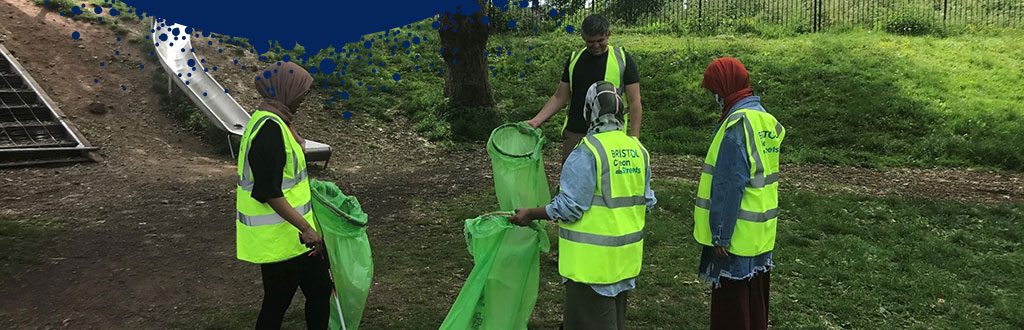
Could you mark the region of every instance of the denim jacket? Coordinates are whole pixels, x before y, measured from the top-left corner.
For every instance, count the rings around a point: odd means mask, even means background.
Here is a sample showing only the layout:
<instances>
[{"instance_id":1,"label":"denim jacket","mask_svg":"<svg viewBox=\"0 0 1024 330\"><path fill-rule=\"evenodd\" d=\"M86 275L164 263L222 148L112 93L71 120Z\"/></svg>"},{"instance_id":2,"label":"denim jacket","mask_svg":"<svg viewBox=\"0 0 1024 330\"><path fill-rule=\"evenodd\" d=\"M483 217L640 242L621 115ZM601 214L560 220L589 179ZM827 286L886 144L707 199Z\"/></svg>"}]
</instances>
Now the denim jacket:
<instances>
[{"instance_id":1,"label":"denim jacket","mask_svg":"<svg viewBox=\"0 0 1024 330\"><path fill-rule=\"evenodd\" d=\"M744 140L743 125L735 125L726 130L718 155L718 159L714 168L711 192L710 225L713 245L726 247L730 245L744 191L749 180L750 166ZM714 253L713 247L703 246L698 271L699 276L711 283L716 287L720 286L720 278L739 280L750 278L758 271L767 271L774 266L772 262L772 250L753 257L732 255L721 257ZM729 116L738 109L747 109L766 112L760 104L760 97L752 96L743 99L730 109ZM724 124L723 120L714 133Z\"/></svg>"}]
</instances>

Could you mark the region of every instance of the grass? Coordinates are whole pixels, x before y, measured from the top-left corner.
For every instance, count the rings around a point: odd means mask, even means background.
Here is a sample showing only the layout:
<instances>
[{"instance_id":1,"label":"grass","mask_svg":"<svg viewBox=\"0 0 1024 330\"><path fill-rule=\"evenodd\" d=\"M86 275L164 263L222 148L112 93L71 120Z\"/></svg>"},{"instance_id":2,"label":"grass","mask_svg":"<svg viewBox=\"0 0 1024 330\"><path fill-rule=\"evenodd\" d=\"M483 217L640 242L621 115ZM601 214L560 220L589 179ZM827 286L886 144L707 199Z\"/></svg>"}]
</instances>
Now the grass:
<instances>
[{"instance_id":1,"label":"grass","mask_svg":"<svg viewBox=\"0 0 1024 330\"><path fill-rule=\"evenodd\" d=\"M0 282L25 270L29 267L43 263L46 248L51 245L54 238L61 229L58 223L42 218L25 219L2 215L0 219L0 250L5 251L0 258L0 264L4 265L0 269Z\"/></svg>"},{"instance_id":2,"label":"grass","mask_svg":"<svg viewBox=\"0 0 1024 330\"><path fill-rule=\"evenodd\" d=\"M718 114L710 94L698 86L704 68L717 57L730 56L741 60L751 73L751 84L765 106L787 126L786 161L868 167L966 167L1024 171L1024 155L1015 147L1024 143L1024 131L1019 104L1024 100L1024 51L1013 42L1023 37L1019 31L969 32L949 37L900 36L878 31L851 28L829 33L785 35L767 28L748 33L711 36L677 36L630 33L612 35L612 43L628 48L639 65L645 110L642 139L654 153L703 155ZM309 64L319 64L322 58L333 57L338 61L337 77L324 75L327 91L336 94L336 100L326 107L388 121L393 115L408 115L422 135L435 140L448 140L460 134L452 131L452 109L440 92L444 83L436 35L425 20L421 29L401 29L365 37L376 40L368 50L360 42L317 54ZM509 122L530 119L546 101L556 87L567 53L582 46L575 33L493 34L488 47L492 87L500 119ZM558 140L564 110L542 127L549 139ZM406 50L399 42L416 37L428 39ZM392 80L395 73L402 75L399 81Z\"/></svg>"},{"instance_id":3,"label":"grass","mask_svg":"<svg viewBox=\"0 0 1024 330\"><path fill-rule=\"evenodd\" d=\"M1015 274L1024 264L1023 235L1015 228L1024 218L1024 205L992 206L915 199L879 198L851 195L823 196L810 191L784 192L772 287L772 323L776 329L848 328L853 329L1016 329L1024 327L1024 308L1015 302L1023 298L1024 284ZM413 216L371 228L376 272L362 329L432 329L441 323L473 264L462 239L462 221L497 208L491 191L479 191L444 202L414 202L414 210L432 210L429 216ZM646 218L644 267L636 290L630 295L629 327L639 329L707 329L710 289L695 276L700 247L692 240L692 207L695 185L662 179L653 184L659 198L658 208ZM530 324L530 329L556 329L561 319L562 292L555 250L542 256L539 299ZM255 312L225 311L213 311L203 329L243 328L255 318ZM301 307L292 306L290 329L301 329ZM556 230L548 229L552 245L557 246Z\"/></svg>"}]
</instances>

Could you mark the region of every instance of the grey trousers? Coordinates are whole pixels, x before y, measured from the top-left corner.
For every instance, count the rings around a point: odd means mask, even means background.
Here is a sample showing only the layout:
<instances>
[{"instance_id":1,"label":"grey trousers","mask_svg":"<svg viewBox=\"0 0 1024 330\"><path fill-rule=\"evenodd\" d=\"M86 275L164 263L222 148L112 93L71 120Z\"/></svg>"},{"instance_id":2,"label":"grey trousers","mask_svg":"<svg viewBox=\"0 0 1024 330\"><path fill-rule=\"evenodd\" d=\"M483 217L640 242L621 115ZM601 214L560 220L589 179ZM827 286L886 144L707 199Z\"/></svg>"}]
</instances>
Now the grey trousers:
<instances>
[{"instance_id":1,"label":"grey trousers","mask_svg":"<svg viewBox=\"0 0 1024 330\"><path fill-rule=\"evenodd\" d=\"M562 329L567 330L625 330L625 326L628 291L622 292L615 297L606 297L595 292L589 285L568 280L565 284L565 298Z\"/></svg>"}]
</instances>

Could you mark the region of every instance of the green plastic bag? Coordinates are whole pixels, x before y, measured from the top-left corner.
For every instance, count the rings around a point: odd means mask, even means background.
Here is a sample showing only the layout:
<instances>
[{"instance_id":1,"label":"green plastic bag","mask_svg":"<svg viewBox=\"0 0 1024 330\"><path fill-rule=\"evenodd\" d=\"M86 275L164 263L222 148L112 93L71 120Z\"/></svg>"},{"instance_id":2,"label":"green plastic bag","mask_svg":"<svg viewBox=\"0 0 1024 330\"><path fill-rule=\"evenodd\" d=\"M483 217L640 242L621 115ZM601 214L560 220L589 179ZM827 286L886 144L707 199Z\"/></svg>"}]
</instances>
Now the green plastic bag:
<instances>
[{"instance_id":1,"label":"green plastic bag","mask_svg":"<svg viewBox=\"0 0 1024 330\"><path fill-rule=\"evenodd\" d=\"M507 221L512 212L496 212L465 220L464 233L468 249L474 260L474 266L457 298L441 326L440 330L525 330L537 300L539 280L539 251L548 252L550 245L545 229L540 222L535 222L529 227L516 226Z\"/></svg>"},{"instance_id":2,"label":"green plastic bag","mask_svg":"<svg viewBox=\"0 0 1024 330\"><path fill-rule=\"evenodd\" d=\"M505 124L494 129L488 141L487 146L488 153L491 157L493 176L495 184L495 192L501 209L510 211L516 208L529 208L545 205L550 202L551 197L542 157L542 150L545 140L540 130L531 128L525 121L514 124Z\"/></svg>"},{"instance_id":3,"label":"green plastic bag","mask_svg":"<svg viewBox=\"0 0 1024 330\"><path fill-rule=\"evenodd\" d=\"M361 320L372 279L373 268L370 245L366 233L367 214L363 212L357 199L352 196L347 196L333 183L310 179L314 214L327 248L337 299L340 303L341 318L338 314L339 307L333 296L330 302L331 314L328 330L342 329L341 319L344 319L345 330L356 330Z\"/></svg>"}]
</instances>

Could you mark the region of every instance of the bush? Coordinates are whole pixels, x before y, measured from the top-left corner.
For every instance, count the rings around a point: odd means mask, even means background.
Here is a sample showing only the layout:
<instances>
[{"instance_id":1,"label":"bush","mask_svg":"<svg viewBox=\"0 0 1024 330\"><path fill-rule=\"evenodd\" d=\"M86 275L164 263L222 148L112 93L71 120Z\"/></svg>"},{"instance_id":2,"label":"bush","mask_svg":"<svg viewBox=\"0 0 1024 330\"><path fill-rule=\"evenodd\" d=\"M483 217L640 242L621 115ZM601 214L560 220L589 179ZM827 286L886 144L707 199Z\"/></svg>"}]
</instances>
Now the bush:
<instances>
[{"instance_id":1,"label":"bush","mask_svg":"<svg viewBox=\"0 0 1024 330\"><path fill-rule=\"evenodd\" d=\"M885 30L890 33L916 36L920 35L935 34L941 32L941 26L935 12L929 8L925 8L908 6L903 6L895 9L893 14L888 19L885 24Z\"/></svg>"}]
</instances>

